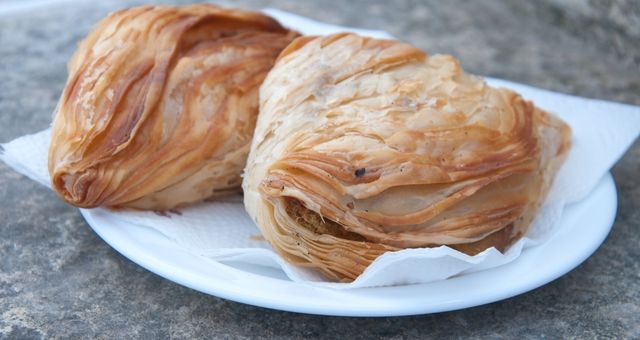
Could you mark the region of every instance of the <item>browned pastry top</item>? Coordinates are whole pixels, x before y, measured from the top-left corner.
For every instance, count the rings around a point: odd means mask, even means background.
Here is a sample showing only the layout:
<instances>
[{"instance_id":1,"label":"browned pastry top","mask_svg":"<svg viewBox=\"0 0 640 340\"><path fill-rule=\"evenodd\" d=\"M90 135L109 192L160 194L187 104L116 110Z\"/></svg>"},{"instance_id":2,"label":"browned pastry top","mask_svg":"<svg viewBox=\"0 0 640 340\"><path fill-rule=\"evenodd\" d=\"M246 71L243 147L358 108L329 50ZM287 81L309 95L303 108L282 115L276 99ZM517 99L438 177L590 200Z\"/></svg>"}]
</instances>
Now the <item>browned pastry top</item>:
<instances>
[{"instance_id":1,"label":"browned pastry top","mask_svg":"<svg viewBox=\"0 0 640 340\"><path fill-rule=\"evenodd\" d=\"M567 125L552 115L542 111L513 91L489 87L482 79L464 72L455 58L445 55L429 56L413 46L396 41L373 39L350 34L338 34L326 37L305 37L297 39L283 51L261 88L260 114L243 184L247 210L276 250L292 262L313 267L338 280L351 280L358 276L371 261L384 252L407 248L448 245L473 255L491 246L502 250L525 233L569 147L570 131Z\"/></svg>"},{"instance_id":2,"label":"browned pastry top","mask_svg":"<svg viewBox=\"0 0 640 340\"><path fill-rule=\"evenodd\" d=\"M217 7L212 5L144 6L118 11L103 19L81 43L69 63L69 78L57 108L49 157L49 169L54 189L69 203L79 207L120 206L147 209L164 209L201 200L217 193L238 189L256 119L258 103L257 94L258 88L280 52L297 34L284 28L272 18L259 13Z\"/></svg>"}]
</instances>

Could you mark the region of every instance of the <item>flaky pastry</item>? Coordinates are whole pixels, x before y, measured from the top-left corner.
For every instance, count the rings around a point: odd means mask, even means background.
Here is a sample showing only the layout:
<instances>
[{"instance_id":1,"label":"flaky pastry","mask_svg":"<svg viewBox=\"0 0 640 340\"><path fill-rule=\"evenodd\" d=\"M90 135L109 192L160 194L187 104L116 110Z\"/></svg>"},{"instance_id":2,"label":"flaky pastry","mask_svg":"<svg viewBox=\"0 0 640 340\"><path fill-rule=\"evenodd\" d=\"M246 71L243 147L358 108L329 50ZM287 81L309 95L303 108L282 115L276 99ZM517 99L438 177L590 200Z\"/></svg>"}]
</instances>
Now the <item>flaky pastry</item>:
<instances>
[{"instance_id":1,"label":"flaky pastry","mask_svg":"<svg viewBox=\"0 0 640 340\"><path fill-rule=\"evenodd\" d=\"M297 34L282 27L278 22L262 14L207 5L179 6L144 6L118 11L103 19L80 44L68 65L69 77L55 113L49 157L49 169L53 188L66 201L75 206L88 208L100 206L127 207L142 209L167 209L202 200L211 196L239 189L241 171L245 164L258 110L258 88L280 52Z\"/></svg>"},{"instance_id":2,"label":"flaky pastry","mask_svg":"<svg viewBox=\"0 0 640 340\"><path fill-rule=\"evenodd\" d=\"M246 209L273 247L289 262L319 270L329 278L340 281L352 281L375 259L383 253L408 248L449 246L472 256L492 246L502 251L525 234L570 146L570 129L564 122L536 107L511 90L492 88L479 78L464 72L455 58L445 55L428 56L417 48L397 41L373 39L350 34L337 34L332 36L298 38L284 50L260 89L260 112L243 183Z\"/></svg>"}]
</instances>

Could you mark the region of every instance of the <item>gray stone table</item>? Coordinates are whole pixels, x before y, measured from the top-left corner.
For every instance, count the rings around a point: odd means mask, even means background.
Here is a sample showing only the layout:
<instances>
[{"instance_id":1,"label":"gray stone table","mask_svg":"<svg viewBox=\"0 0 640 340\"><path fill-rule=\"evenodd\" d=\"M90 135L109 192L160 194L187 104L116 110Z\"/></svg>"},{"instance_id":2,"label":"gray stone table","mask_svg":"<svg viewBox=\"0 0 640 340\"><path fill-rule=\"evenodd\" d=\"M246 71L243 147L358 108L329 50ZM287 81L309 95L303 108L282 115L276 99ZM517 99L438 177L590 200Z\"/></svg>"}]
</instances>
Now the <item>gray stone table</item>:
<instances>
[{"instance_id":1,"label":"gray stone table","mask_svg":"<svg viewBox=\"0 0 640 340\"><path fill-rule=\"evenodd\" d=\"M139 267L110 248L86 224L76 209L62 203L53 193L0 164L0 337L15 338L137 337L148 338L240 338L253 337L374 338L452 337L533 338L545 337L612 338L640 337L640 143L636 143L612 171L618 186L619 209L613 230L601 248L581 266L550 284L517 297L476 308L432 315L396 318L344 318L313 316L269 310L223 300L177 285ZM237 4L223 3L248 8L276 7L332 23L371 28L381 28L432 53L450 53L460 58L464 68L474 73L497 77L582 96L640 104L640 3L636 1L579 0L511 1L341 1L251 0ZM17 1L0 2L0 24L0 142L46 128L66 77L65 63L79 41L97 20L113 9L141 3L137 0L81 2L61 1L50 5Z\"/></svg>"}]
</instances>

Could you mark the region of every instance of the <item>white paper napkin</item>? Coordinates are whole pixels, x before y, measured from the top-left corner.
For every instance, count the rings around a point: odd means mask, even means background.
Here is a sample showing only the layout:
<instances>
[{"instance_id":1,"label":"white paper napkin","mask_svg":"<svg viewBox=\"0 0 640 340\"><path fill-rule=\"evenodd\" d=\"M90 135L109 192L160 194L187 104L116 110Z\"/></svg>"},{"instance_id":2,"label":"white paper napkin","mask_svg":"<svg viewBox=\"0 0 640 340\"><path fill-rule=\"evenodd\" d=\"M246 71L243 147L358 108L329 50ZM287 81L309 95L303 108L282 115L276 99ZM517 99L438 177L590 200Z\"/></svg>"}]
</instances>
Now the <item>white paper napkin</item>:
<instances>
[{"instance_id":1,"label":"white paper napkin","mask_svg":"<svg viewBox=\"0 0 640 340\"><path fill-rule=\"evenodd\" d=\"M282 268L291 280L341 289L429 282L501 265L514 260L527 248L543 242L557 230L564 206L581 200L586 197L595 186L640 134L640 107L570 96L496 79L486 79L490 85L512 88L543 109L555 113L573 128L572 148L527 236L513 245L504 255L493 248L475 256L469 256L445 246L435 248L411 249L385 254L372 263L358 279L349 284L326 282L317 272L285 263L260 236L260 232L246 213L240 196L232 196L167 213L129 211L114 212L107 209L93 209L90 214L107 214L137 227L153 228L189 251L219 261L234 261ZM2 145L0 159L17 171L46 186L50 186L46 163L50 132L46 130L35 134L24 136ZM275 9L264 10L284 24L305 34L325 34L346 31L382 38L392 38L387 32L356 29L325 24Z\"/></svg>"}]
</instances>

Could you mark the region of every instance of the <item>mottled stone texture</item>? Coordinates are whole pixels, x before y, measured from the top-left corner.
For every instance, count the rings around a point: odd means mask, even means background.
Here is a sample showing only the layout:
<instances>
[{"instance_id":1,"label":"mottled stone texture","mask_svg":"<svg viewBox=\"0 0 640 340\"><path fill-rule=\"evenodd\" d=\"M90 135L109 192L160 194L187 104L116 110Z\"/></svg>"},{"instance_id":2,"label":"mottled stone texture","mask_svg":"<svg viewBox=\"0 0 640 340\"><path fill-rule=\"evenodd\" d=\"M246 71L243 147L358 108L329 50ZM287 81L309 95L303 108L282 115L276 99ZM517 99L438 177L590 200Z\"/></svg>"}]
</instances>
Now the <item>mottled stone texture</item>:
<instances>
[{"instance_id":1,"label":"mottled stone texture","mask_svg":"<svg viewBox=\"0 0 640 340\"><path fill-rule=\"evenodd\" d=\"M0 337L15 338L137 337L150 338L193 338L300 337L369 339L375 337L389 338L430 337L555 338L640 337L640 144L636 144L613 170L619 191L619 210L613 230L602 247L580 267L550 284L516 298L466 310L425 316L374 319L321 317L273 311L226 301L190 290L156 276L125 259L100 240L84 222L77 210L60 202L54 194L0 164ZM451 53L460 58L464 67L471 72L508 79L550 89L590 97L640 104L640 33L638 1L407 1L339 1L250 0L233 5L250 8L276 7L329 22L371 28L381 28L432 53ZM122 0L107 2L83 2L40 7L28 11L0 14L0 142L46 128L65 80L65 64L77 42L99 18L114 9L142 2Z\"/></svg>"}]
</instances>

